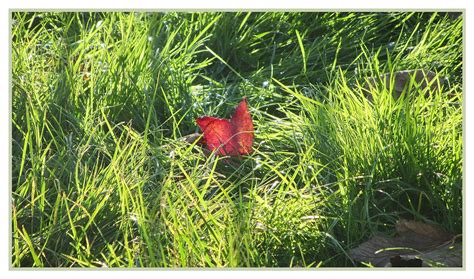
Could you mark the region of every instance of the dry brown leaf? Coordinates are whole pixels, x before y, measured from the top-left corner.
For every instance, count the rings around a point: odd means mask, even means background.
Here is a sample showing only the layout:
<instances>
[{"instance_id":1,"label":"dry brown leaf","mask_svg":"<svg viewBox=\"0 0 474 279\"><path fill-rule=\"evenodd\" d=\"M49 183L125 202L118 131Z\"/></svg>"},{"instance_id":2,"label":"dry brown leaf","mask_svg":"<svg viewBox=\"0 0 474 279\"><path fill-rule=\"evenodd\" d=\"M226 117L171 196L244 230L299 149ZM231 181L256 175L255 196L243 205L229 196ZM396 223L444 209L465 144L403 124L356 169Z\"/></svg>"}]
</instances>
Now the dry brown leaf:
<instances>
[{"instance_id":1,"label":"dry brown leaf","mask_svg":"<svg viewBox=\"0 0 474 279\"><path fill-rule=\"evenodd\" d=\"M449 240L453 238L453 235L444 230L443 228L438 225L430 224L414 221L409 221L404 219L400 219L396 225L396 229L399 234L403 236L403 235L407 236L413 233L418 237L425 237L431 239L435 243L441 242L442 243Z\"/></svg>"},{"instance_id":2,"label":"dry brown leaf","mask_svg":"<svg viewBox=\"0 0 474 279\"><path fill-rule=\"evenodd\" d=\"M367 98L372 102L371 88L376 88L378 83L381 81L384 83L386 89L390 91L391 85L390 87L392 78L394 82L392 94L395 99L398 99L405 88L409 85L412 80L422 89L427 88L425 87L430 86L431 91L435 92L439 91L438 85L444 83L444 79L440 77L439 82L435 80L436 74L433 72L420 69L415 70L407 70L394 72L393 74L389 73L384 74L379 77L368 77L363 87Z\"/></svg>"},{"instance_id":3,"label":"dry brown leaf","mask_svg":"<svg viewBox=\"0 0 474 279\"><path fill-rule=\"evenodd\" d=\"M369 263L376 267L393 266L444 266L457 267L462 266L462 244L457 242L455 236L447 232L438 225L429 224L401 219L396 225L398 237L375 236L357 247L349 251L349 256L354 260L360 262Z\"/></svg>"},{"instance_id":4,"label":"dry brown leaf","mask_svg":"<svg viewBox=\"0 0 474 279\"><path fill-rule=\"evenodd\" d=\"M194 143L196 140L200 139L201 135L202 134L196 133L192 133L194 134L191 134L184 136L181 138L180 139L180 140L188 142L190 144Z\"/></svg>"},{"instance_id":5,"label":"dry brown leaf","mask_svg":"<svg viewBox=\"0 0 474 279\"><path fill-rule=\"evenodd\" d=\"M198 133L193 133L184 136L179 139L182 141L184 141L190 144L195 144L199 146L202 146L204 143L204 141L202 137L202 134ZM205 156L210 156L212 152L205 148L202 149Z\"/></svg>"},{"instance_id":6,"label":"dry brown leaf","mask_svg":"<svg viewBox=\"0 0 474 279\"><path fill-rule=\"evenodd\" d=\"M423 259L423 266L437 266L438 264L442 264L442 266L455 267L462 267L462 245L460 242L450 241L445 244L440 246L433 250L425 253L419 256L422 261Z\"/></svg>"}]
</instances>

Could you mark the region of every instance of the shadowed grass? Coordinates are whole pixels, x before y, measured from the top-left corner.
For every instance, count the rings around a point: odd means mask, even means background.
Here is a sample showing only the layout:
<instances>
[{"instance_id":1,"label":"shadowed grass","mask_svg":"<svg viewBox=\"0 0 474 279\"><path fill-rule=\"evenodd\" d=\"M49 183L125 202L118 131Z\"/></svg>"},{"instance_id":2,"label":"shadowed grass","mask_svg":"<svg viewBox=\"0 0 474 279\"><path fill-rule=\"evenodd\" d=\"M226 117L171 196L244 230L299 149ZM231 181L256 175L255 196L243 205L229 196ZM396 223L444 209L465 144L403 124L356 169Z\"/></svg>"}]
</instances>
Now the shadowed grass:
<instances>
[{"instance_id":1,"label":"shadowed grass","mask_svg":"<svg viewBox=\"0 0 474 279\"><path fill-rule=\"evenodd\" d=\"M445 13L54 13L16 13L12 16L12 266L17 267L277 267L355 266L346 252L376 233L392 233L395 220L405 218L437 223L456 234L462 232L462 18ZM198 131L194 120L199 115L228 116L243 96L247 96L255 126L254 153L239 160L205 155L200 146L183 141L180 137ZM433 71L448 81L436 92L411 84L398 100L394 100L381 82L372 91L373 103L364 98L363 83L365 78L395 71L420 68Z\"/></svg>"}]
</instances>

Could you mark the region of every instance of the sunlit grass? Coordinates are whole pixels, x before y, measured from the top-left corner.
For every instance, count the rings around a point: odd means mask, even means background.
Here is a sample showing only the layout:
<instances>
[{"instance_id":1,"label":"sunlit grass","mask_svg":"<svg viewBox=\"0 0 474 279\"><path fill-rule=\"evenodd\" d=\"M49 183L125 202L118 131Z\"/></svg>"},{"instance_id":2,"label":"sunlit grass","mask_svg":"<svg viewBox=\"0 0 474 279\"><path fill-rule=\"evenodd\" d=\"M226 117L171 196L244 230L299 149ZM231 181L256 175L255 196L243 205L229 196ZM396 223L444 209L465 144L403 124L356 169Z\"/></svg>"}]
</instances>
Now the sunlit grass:
<instances>
[{"instance_id":1,"label":"sunlit grass","mask_svg":"<svg viewBox=\"0 0 474 279\"><path fill-rule=\"evenodd\" d=\"M400 217L438 223L454 233L461 233L462 226L462 19L443 14L413 13L13 13L12 22L12 267L99 267L297 267L354 266L346 252L374 234L393 232L393 225ZM247 95L256 130L253 154L239 160L208 156L199 145L181 140L182 136L196 132L195 118L202 115L227 116L243 96ZM373 103L364 98L363 83L365 78L400 70L426 68L447 79L438 93L411 85L401 99L394 100L382 85L372 91Z\"/></svg>"}]
</instances>

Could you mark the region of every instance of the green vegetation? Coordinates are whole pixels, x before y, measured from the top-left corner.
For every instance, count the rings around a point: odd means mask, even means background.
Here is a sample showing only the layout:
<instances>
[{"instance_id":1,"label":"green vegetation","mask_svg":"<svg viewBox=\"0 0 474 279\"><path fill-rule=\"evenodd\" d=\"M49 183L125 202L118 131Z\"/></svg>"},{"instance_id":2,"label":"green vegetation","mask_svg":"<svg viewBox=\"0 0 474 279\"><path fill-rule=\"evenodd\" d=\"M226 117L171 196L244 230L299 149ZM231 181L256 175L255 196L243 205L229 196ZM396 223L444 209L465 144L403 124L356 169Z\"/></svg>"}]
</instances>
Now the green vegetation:
<instances>
[{"instance_id":1,"label":"green vegetation","mask_svg":"<svg viewBox=\"0 0 474 279\"><path fill-rule=\"evenodd\" d=\"M376 233L393 234L395 221L401 218L437 223L455 234L462 231L463 122L462 97L463 19L446 13L62 13L36 13L14 12L12 18L12 267L307 267L354 266L346 253ZM238 161L205 155L203 148L179 138L197 131L195 118L202 115L228 117L243 96L247 96L255 127L254 153ZM394 100L382 85L372 91L373 103L364 98L364 78L406 69L428 69L447 79L438 93L412 85L399 100Z\"/></svg>"}]
</instances>

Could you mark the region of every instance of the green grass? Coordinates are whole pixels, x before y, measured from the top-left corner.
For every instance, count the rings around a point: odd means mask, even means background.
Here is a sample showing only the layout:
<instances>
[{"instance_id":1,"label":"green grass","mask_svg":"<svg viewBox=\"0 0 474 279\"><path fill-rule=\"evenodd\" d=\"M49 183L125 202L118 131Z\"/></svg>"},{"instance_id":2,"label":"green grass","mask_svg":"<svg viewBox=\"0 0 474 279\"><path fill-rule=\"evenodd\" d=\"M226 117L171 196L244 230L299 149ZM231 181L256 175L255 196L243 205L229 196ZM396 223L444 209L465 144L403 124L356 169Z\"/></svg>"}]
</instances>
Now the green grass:
<instances>
[{"instance_id":1,"label":"green grass","mask_svg":"<svg viewBox=\"0 0 474 279\"><path fill-rule=\"evenodd\" d=\"M354 266L346 252L377 233L393 234L396 220L405 218L437 223L455 234L462 231L463 124L462 101L463 18L444 13L81 13L36 13L14 12L12 16L12 267L309 267ZM194 119L202 115L227 117L243 96L247 96L255 127L254 153L239 161L229 161L219 157L206 157L201 147L181 140L182 136L198 131ZM382 86L373 91L373 102L366 101L362 88L364 78L394 71L419 68L428 69L447 79L439 94L432 92L428 98L417 86L409 87L401 99L395 101Z\"/></svg>"}]
</instances>

